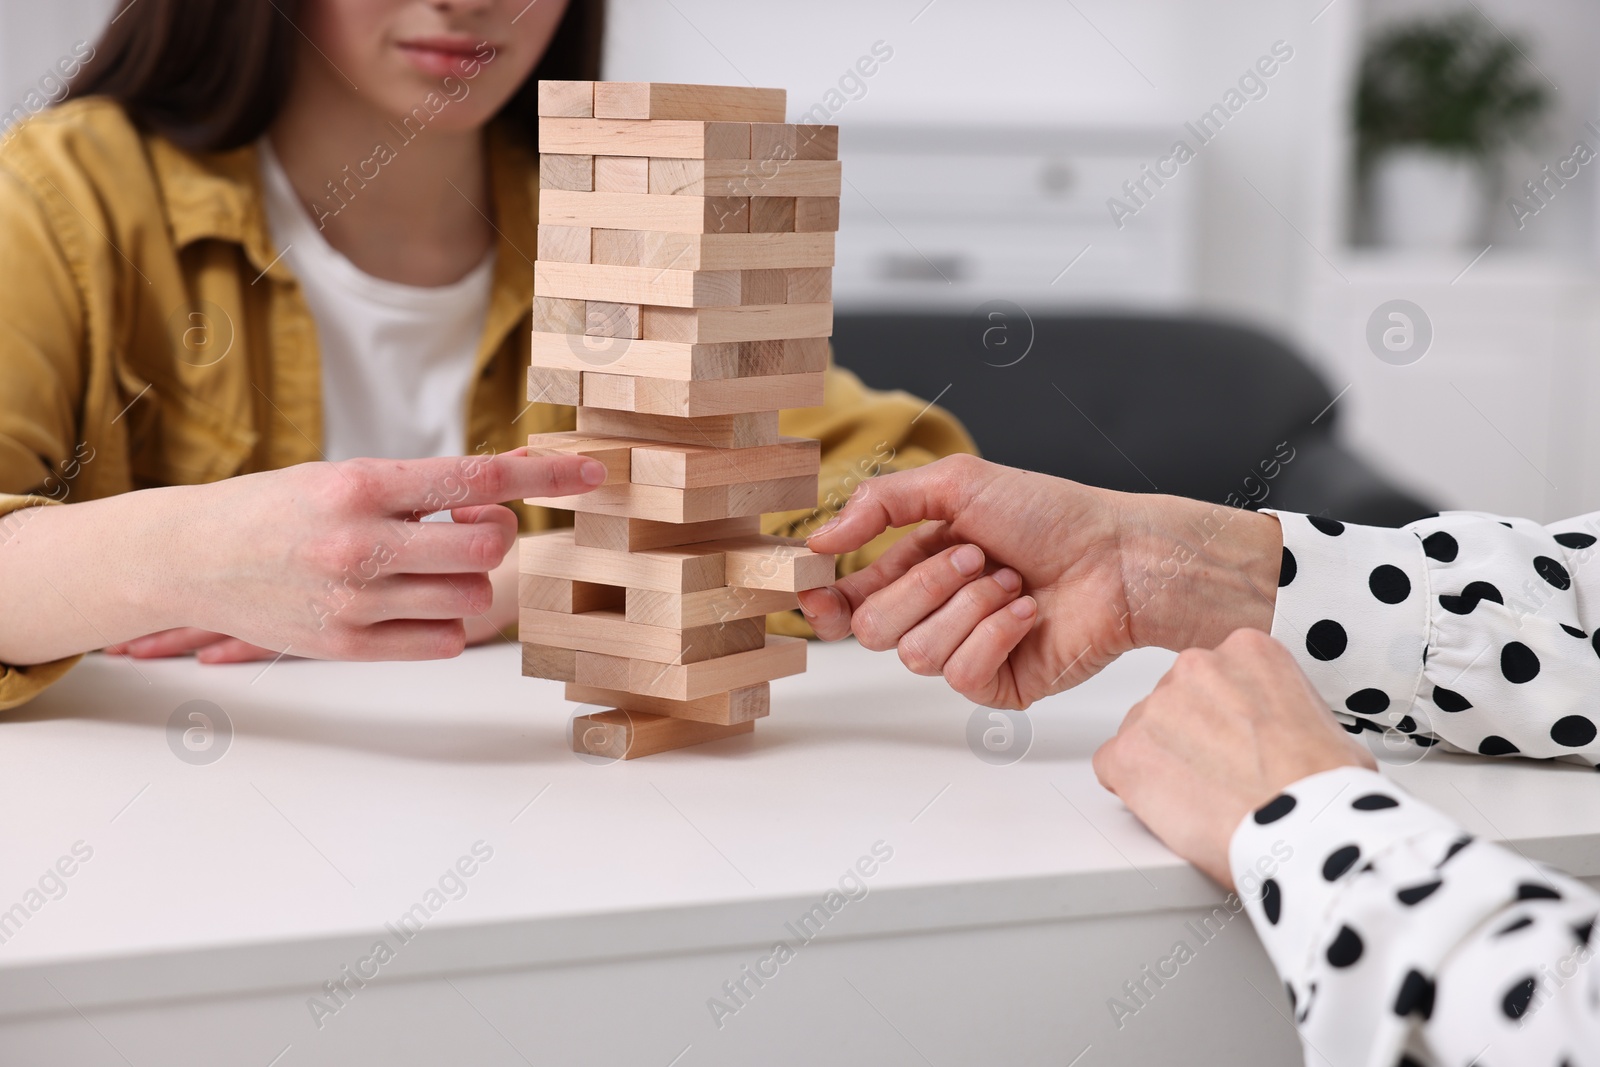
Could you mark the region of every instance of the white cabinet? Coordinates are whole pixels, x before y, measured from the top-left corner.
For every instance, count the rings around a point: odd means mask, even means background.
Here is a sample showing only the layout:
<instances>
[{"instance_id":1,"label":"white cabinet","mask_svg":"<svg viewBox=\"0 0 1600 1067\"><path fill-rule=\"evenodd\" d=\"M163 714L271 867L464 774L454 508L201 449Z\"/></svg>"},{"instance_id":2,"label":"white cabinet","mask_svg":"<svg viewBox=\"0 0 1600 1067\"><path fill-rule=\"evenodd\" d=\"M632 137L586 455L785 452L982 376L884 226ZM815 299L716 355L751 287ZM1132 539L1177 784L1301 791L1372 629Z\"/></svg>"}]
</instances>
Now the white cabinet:
<instances>
[{"instance_id":1,"label":"white cabinet","mask_svg":"<svg viewBox=\"0 0 1600 1067\"><path fill-rule=\"evenodd\" d=\"M1347 283L1331 276L1310 288L1306 345L1336 391L1350 387L1337 404L1344 433L1354 447L1444 507L1484 510L1549 520L1600 508L1600 428L1594 415L1600 406L1600 273L1493 250L1464 273L1470 253L1452 261L1391 254L1352 255L1338 261ZM1433 332L1431 346L1420 360L1399 366L1379 359L1368 342L1368 323L1376 310L1399 298L1421 307Z\"/></svg>"},{"instance_id":2,"label":"white cabinet","mask_svg":"<svg viewBox=\"0 0 1600 1067\"><path fill-rule=\"evenodd\" d=\"M1181 171L1159 188L1145 180L1160 211L1140 211L1120 228L1113 222L1106 200L1170 148L1171 132L1164 127L1079 128L1063 126L843 126L840 156L845 162L835 290L840 309L927 308L968 311L990 299L1005 299L1031 310L1092 306L1164 307L1191 301L1194 275L1191 206L1195 176Z\"/></svg>"}]
</instances>

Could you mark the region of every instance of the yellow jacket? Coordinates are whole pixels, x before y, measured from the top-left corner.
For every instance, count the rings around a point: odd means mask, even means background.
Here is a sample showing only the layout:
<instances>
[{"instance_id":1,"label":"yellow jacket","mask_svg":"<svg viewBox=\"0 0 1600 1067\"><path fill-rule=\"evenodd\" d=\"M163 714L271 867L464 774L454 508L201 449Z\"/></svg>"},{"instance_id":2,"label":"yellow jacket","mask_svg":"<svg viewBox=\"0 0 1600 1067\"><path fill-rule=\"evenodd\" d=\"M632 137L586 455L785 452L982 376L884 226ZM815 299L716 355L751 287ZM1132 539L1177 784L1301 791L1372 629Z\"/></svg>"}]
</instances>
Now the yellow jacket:
<instances>
[{"instance_id":1,"label":"yellow jacket","mask_svg":"<svg viewBox=\"0 0 1600 1067\"><path fill-rule=\"evenodd\" d=\"M273 246L265 217L255 148L198 156L136 129L115 102L90 97L44 112L11 133L0 151L0 551L26 517L10 513L39 503L88 500L155 486L200 483L320 459L323 430L317 331L296 281ZM476 357L478 375L469 399L467 451L506 450L525 444L529 434L574 428L573 408L526 403L538 190L537 159L515 139L493 132L490 138L491 182L500 234L490 306ZM859 481L883 470L915 466L974 446L953 417L906 394L869 391L852 374L830 370L824 407L783 413L782 433L822 440L821 507L835 511ZM0 666L0 710L28 700L71 668L71 659L27 668ZM526 532L571 524L570 514L516 505ZM890 542L884 538L840 562L845 572L866 565ZM768 530L784 533L814 516L801 512L767 517ZM788 632L806 632L794 614L773 621Z\"/></svg>"}]
</instances>

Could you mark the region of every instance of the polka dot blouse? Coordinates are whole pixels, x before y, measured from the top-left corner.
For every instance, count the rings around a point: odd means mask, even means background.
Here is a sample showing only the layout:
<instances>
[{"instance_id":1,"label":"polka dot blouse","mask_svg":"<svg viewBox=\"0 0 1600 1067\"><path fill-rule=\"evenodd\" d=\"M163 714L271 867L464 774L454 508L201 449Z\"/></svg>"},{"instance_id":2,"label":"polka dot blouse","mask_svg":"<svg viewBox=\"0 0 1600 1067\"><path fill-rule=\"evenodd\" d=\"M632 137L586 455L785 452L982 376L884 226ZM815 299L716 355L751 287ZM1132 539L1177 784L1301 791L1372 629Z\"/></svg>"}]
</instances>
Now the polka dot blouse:
<instances>
[{"instance_id":1,"label":"polka dot blouse","mask_svg":"<svg viewBox=\"0 0 1600 1067\"><path fill-rule=\"evenodd\" d=\"M1475 840L1448 818L1365 769L1345 768L1305 778L1242 822L1231 843L1231 867L1257 929L1286 986L1310 1063L1380 1067L1416 1065L1600 1066L1600 968L1594 936L1600 893L1501 847ZM1422 747L1600 763L1600 634L1600 563L1594 563L1600 515L1548 526L1472 513L1450 513L1390 531L1281 512L1285 549L1272 634L1291 649L1348 731L1397 730Z\"/></svg>"}]
</instances>

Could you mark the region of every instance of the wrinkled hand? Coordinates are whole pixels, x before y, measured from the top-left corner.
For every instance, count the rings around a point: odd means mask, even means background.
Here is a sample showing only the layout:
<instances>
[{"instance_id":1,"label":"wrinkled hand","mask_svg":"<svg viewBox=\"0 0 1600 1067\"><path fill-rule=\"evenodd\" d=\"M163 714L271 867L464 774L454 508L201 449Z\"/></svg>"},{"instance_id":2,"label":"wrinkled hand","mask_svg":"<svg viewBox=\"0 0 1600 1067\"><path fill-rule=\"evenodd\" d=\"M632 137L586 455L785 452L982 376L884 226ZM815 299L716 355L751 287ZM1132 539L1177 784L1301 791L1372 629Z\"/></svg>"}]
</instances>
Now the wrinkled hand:
<instances>
[{"instance_id":1,"label":"wrinkled hand","mask_svg":"<svg viewBox=\"0 0 1600 1067\"><path fill-rule=\"evenodd\" d=\"M125 642L126 651L205 649L201 658L249 658L261 650L325 659L384 660L443 658L458 655L466 644L467 622L489 611L495 599L490 575L516 543L517 518L501 501L587 492L605 479L604 466L579 456L529 456L520 451L499 455L399 461L370 459L309 464L164 492L182 493L152 536L173 546L145 576L154 598L170 604L172 631ZM454 523L417 521L424 515L448 510ZM208 635L229 635L221 645L207 644Z\"/></svg>"},{"instance_id":2,"label":"wrinkled hand","mask_svg":"<svg viewBox=\"0 0 1600 1067\"><path fill-rule=\"evenodd\" d=\"M1303 777L1342 766L1376 767L1372 755L1339 726L1287 649L1265 633L1247 629L1233 633L1214 650L1191 649L1183 653L1149 696L1131 709L1116 735L1094 754L1096 776L1168 847L1225 886L1232 887L1227 851L1234 831L1247 815Z\"/></svg>"},{"instance_id":3,"label":"wrinkled hand","mask_svg":"<svg viewBox=\"0 0 1600 1067\"><path fill-rule=\"evenodd\" d=\"M1240 625L1269 626L1282 541L1275 518L1175 498L1117 493L955 455L921 468L886 475L863 483L838 518L812 535L808 545L818 552L845 553L863 546L886 529L928 520L867 568L826 588L800 593L800 606L820 638L833 641L853 632L869 650L897 649L906 667L921 675L943 675L953 688L978 704L1016 709L1080 683L1133 647L1214 644Z\"/></svg>"}]
</instances>

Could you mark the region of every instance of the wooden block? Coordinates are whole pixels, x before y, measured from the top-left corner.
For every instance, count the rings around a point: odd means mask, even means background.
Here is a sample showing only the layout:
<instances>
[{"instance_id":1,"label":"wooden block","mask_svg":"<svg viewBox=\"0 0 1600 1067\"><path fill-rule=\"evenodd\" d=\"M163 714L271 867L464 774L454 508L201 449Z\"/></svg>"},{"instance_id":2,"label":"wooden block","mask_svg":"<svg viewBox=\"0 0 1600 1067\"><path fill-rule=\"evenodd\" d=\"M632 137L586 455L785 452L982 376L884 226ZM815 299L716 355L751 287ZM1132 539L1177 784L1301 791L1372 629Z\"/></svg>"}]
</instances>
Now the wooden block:
<instances>
[{"instance_id":1,"label":"wooden block","mask_svg":"<svg viewBox=\"0 0 1600 1067\"><path fill-rule=\"evenodd\" d=\"M630 683L630 678L633 661L626 658L579 652L575 656L575 669L579 675L577 684L625 692Z\"/></svg>"},{"instance_id":2,"label":"wooden block","mask_svg":"<svg viewBox=\"0 0 1600 1067\"><path fill-rule=\"evenodd\" d=\"M533 313L533 330L554 334L581 334L585 332L586 302L582 300L551 298L535 295Z\"/></svg>"},{"instance_id":3,"label":"wooden block","mask_svg":"<svg viewBox=\"0 0 1600 1067\"><path fill-rule=\"evenodd\" d=\"M533 336L555 338L564 352L563 356L534 359L532 365L571 370L610 368L626 357L631 346L638 343L637 339L612 337L579 333L575 334L537 334Z\"/></svg>"},{"instance_id":4,"label":"wooden block","mask_svg":"<svg viewBox=\"0 0 1600 1067\"><path fill-rule=\"evenodd\" d=\"M719 693L691 701L678 701L571 683L565 687L565 698L572 702L723 725L747 722L770 715L770 683L764 682L723 693Z\"/></svg>"},{"instance_id":5,"label":"wooden block","mask_svg":"<svg viewBox=\"0 0 1600 1067\"><path fill-rule=\"evenodd\" d=\"M649 590L629 590L626 596L626 616L629 621L646 625L681 628L715 624L736 619L764 617L770 613L795 609L799 605L796 594L788 591L725 587L717 590L706 590L688 594L672 594Z\"/></svg>"},{"instance_id":6,"label":"wooden block","mask_svg":"<svg viewBox=\"0 0 1600 1067\"><path fill-rule=\"evenodd\" d=\"M821 406L825 389L824 373L788 375L777 374L748 378L733 378L696 381L645 378L590 371L583 372L583 404L588 407L689 418Z\"/></svg>"},{"instance_id":7,"label":"wooden block","mask_svg":"<svg viewBox=\"0 0 1600 1067\"><path fill-rule=\"evenodd\" d=\"M586 513L574 513L574 543L579 546L617 552L633 551L629 539L629 523L636 521L623 517L609 516ZM672 524L659 524L667 527Z\"/></svg>"},{"instance_id":8,"label":"wooden block","mask_svg":"<svg viewBox=\"0 0 1600 1067\"><path fill-rule=\"evenodd\" d=\"M747 234L749 228L749 197L729 197L660 196L644 193L605 192L578 192L551 190L539 196L539 220L540 224L589 226L594 228L685 233Z\"/></svg>"},{"instance_id":9,"label":"wooden block","mask_svg":"<svg viewBox=\"0 0 1600 1067\"><path fill-rule=\"evenodd\" d=\"M541 154L539 173L541 191L555 190L579 192L590 192L594 190L594 157L590 155L568 155L548 153Z\"/></svg>"},{"instance_id":10,"label":"wooden block","mask_svg":"<svg viewBox=\"0 0 1600 1067\"><path fill-rule=\"evenodd\" d=\"M840 216L840 203L837 198L817 197L800 197L796 199L795 226L796 232L833 232L839 230Z\"/></svg>"},{"instance_id":11,"label":"wooden block","mask_svg":"<svg viewBox=\"0 0 1600 1067\"><path fill-rule=\"evenodd\" d=\"M666 254L649 255L652 251L659 248L660 235L653 231L629 230L603 227L596 229L593 251L593 263L633 267L650 265L660 269L696 269L698 245L690 241L691 235L678 235L681 239L666 250ZM647 265L647 257L654 261Z\"/></svg>"},{"instance_id":12,"label":"wooden block","mask_svg":"<svg viewBox=\"0 0 1600 1067\"><path fill-rule=\"evenodd\" d=\"M586 81L540 81L537 85L537 111L540 116L571 117L593 117L594 109L595 82Z\"/></svg>"},{"instance_id":13,"label":"wooden block","mask_svg":"<svg viewBox=\"0 0 1600 1067\"><path fill-rule=\"evenodd\" d=\"M521 658L523 676L541 678L571 683L577 680L576 650L523 643Z\"/></svg>"},{"instance_id":14,"label":"wooden block","mask_svg":"<svg viewBox=\"0 0 1600 1067\"><path fill-rule=\"evenodd\" d=\"M770 340L740 343L740 376L754 376L781 373L788 354L789 340Z\"/></svg>"},{"instance_id":15,"label":"wooden block","mask_svg":"<svg viewBox=\"0 0 1600 1067\"><path fill-rule=\"evenodd\" d=\"M777 123L755 123L750 128L750 159L754 161L833 160L838 159L838 126L831 126Z\"/></svg>"},{"instance_id":16,"label":"wooden block","mask_svg":"<svg viewBox=\"0 0 1600 1067\"><path fill-rule=\"evenodd\" d=\"M536 273L539 265L548 262L563 264L589 264L591 259L592 230L585 227L539 225L537 229Z\"/></svg>"},{"instance_id":17,"label":"wooden block","mask_svg":"<svg viewBox=\"0 0 1600 1067\"><path fill-rule=\"evenodd\" d=\"M687 343L711 343L830 336L833 326L833 304L817 303L685 309L654 306L645 306L642 310L641 324L642 336L646 339Z\"/></svg>"},{"instance_id":18,"label":"wooden block","mask_svg":"<svg viewBox=\"0 0 1600 1067\"><path fill-rule=\"evenodd\" d=\"M830 360L827 338L799 338L792 339L746 342L740 343L739 377L775 374L799 374L825 371Z\"/></svg>"},{"instance_id":19,"label":"wooden block","mask_svg":"<svg viewBox=\"0 0 1600 1067\"><path fill-rule=\"evenodd\" d=\"M580 651L576 657L577 684L624 690L630 693L688 701L805 672L806 642L801 638L767 635L765 647L691 664L662 664ZM627 672L625 683L616 685L624 668Z\"/></svg>"},{"instance_id":20,"label":"wooden block","mask_svg":"<svg viewBox=\"0 0 1600 1067\"><path fill-rule=\"evenodd\" d=\"M649 340L626 341L575 334L553 334L537 332L532 335L532 365L567 370L594 371L647 378L697 381L776 374L799 374L821 372L828 367L829 351L826 337L704 344Z\"/></svg>"},{"instance_id":21,"label":"wooden block","mask_svg":"<svg viewBox=\"0 0 1600 1067\"><path fill-rule=\"evenodd\" d=\"M528 373L527 397L530 402L575 406L581 404L581 372L530 367Z\"/></svg>"},{"instance_id":22,"label":"wooden block","mask_svg":"<svg viewBox=\"0 0 1600 1067\"><path fill-rule=\"evenodd\" d=\"M598 118L648 120L703 120L725 122L783 122L786 108L786 92L782 89L639 82L599 82L594 87L593 114Z\"/></svg>"},{"instance_id":23,"label":"wooden block","mask_svg":"<svg viewBox=\"0 0 1600 1067\"><path fill-rule=\"evenodd\" d=\"M831 350L826 338L799 338L785 340L785 361L782 373L803 373L824 370L829 366L831 359Z\"/></svg>"},{"instance_id":24,"label":"wooden block","mask_svg":"<svg viewBox=\"0 0 1600 1067\"><path fill-rule=\"evenodd\" d=\"M678 121L672 120L650 121L576 118L571 117L540 117L538 127L539 145L542 151L555 153L709 159L750 159L750 124L739 122Z\"/></svg>"},{"instance_id":25,"label":"wooden block","mask_svg":"<svg viewBox=\"0 0 1600 1067\"><path fill-rule=\"evenodd\" d=\"M753 305L760 304L780 304L788 302L788 272L783 270L771 269L767 270L749 270L741 272L740 303Z\"/></svg>"},{"instance_id":26,"label":"wooden block","mask_svg":"<svg viewBox=\"0 0 1600 1067\"><path fill-rule=\"evenodd\" d=\"M814 509L818 503L818 479L816 473L796 477L731 484L725 487L728 495L725 512L729 515L761 515L766 513ZM689 493L708 491L703 489L683 491Z\"/></svg>"},{"instance_id":27,"label":"wooden block","mask_svg":"<svg viewBox=\"0 0 1600 1067\"><path fill-rule=\"evenodd\" d=\"M641 338L642 318L641 307L636 304L627 304L605 301L591 300L587 302L584 333L591 336L637 339Z\"/></svg>"},{"instance_id":28,"label":"wooden block","mask_svg":"<svg viewBox=\"0 0 1600 1067\"><path fill-rule=\"evenodd\" d=\"M603 373L595 375L591 380L595 390L586 397L586 407L632 411L636 410L635 383L641 380L632 376Z\"/></svg>"},{"instance_id":29,"label":"wooden block","mask_svg":"<svg viewBox=\"0 0 1600 1067\"><path fill-rule=\"evenodd\" d=\"M630 480L636 483L688 488L711 485L817 475L820 467L820 442L811 438L784 437L775 445L738 449L726 449L701 446L649 443L635 443L630 462Z\"/></svg>"},{"instance_id":30,"label":"wooden block","mask_svg":"<svg viewBox=\"0 0 1600 1067\"><path fill-rule=\"evenodd\" d=\"M529 505L614 516L644 518L663 523L680 523L699 522L728 517L736 512L730 511L731 487L713 486L688 490L648 485L610 484L576 496L534 497L524 500ZM746 502L738 514L759 514ZM807 506L815 506L815 493L813 489L812 500Z\"/></svg>"},{"instance_id":31,"label":"wooden block","mask_svg":"<svg viewBox=\"0 0 1600 1067\"><path fill-rule=\"evenodd\" d=\"M839 128L835 125L799 124L796 129L797 160L838 160Z\"/></svg>"},{"instance_id":32,"label":"wooden block","mask_svg":"<svg viewBox=\"0 0 1600 1067\"><path fill-rule=\"evenodd\" d=\"M787 294L787 303L823 303L832 301L832 283L833 273L830 268L802 268L786 271Z\"/></svg>"},{"instance_id":33,"label":"wooden block","mask_svg":"<svg viewBox=\"0 0 1600 1067\"><path fill-rule=\"evenodd\" d=\"M763 647L766 634L763 619L747 618L682 629L628 623L622 611L603 610L572 614L523 607L519 609L519 637L526 642L665 664L695 663Z\"/></svg>"},{"instance_id":34,"label":"wooden block","mask_svg":"<svg viewBox=\"0 0 1600 1067\"><path fill-rule=\"evenodd\" d=\"M645 156L596 156L594 166L594 192L600 192L645 194L649 192L649 158Z\"/></svg>"},{"instance_id":35,"label":"wooden block","mask_svg":"<svg viewBox=\"0 0 1600 1067\"><path fill-rule=\"evenodd\" d=\"M724 561L720 552L695 545L685 548L630 552L626 554L575 545L571 528L522 537L519 541L519 572L601 584L682 593L718 588L724 586Z\"/></svg>"},{"instance_id":36,"label":"wooden block","mask_svg":"<svg viewBox=\"0 0 1600 1067\"><path fill-rule=\"evenodd\" d=\"M625 588L519 573L519 607L571 614L581 612L624 609L626 604ZM682 595L640 590L641 594L680 599Z\"/></svg>"},{"instance_id":37,"label":"wooden block","mask_svg":"<svg viewBox=\"0 0 1600 1067\"><path fill-rule=\"evenodd\" d=\"M705 541L753 536L760 534L761 516L744 516L690 523L667 523L635 518L584 513L575 513L574 540L576 545L622 552L635 552L689 545ZM668 595L681 599L694 594L673 593Z\"/></svg>"},{"instance_id":38,"label":"wooden block","mask_svg":"<svg viewBox=\"0 0 1600 1067\"><path fill-rule=\"evenodd\" d=\"M604 227L595 229L592 259L594 263L686 270L780 269L832 266L835 260L835 237L834 233L783 234L749 233L693 234Z\"/></svg>"},{"instance_id":39,"label":"wooden block","mask_svg":"<svg viewBox=\"0 0 1600 1067\"><path fill-rule=\"evenodd\" d=\"M779 590L794 592L831 584L835 579L835 557L812 552L801 540L768 535L712 542L706 544L724 553L727 585L745 588Z\"/></svg>"},{"instance_id":40,"label":"wooden block","mask_svg":"<svg viewBox=\"0 0 1600 1067\"><path fill-rule=\"evenodd\" d=\"M795 197L756 196L751 198L749 230L753 233L797 233Z\"/></svg>"},{"instance_id":41,"label":"wooden block","mask_svg":"<svg viewBox=\"0 0 1600 1067\"><path fill-rule=\"evenodd\" d=\"M608 483L581 495L526 498L528 505L571 510L575 512L645 519L665 523L695 523L739 516L754 516L772 512L815 508L819 489L815 472L806 476L684 488L635 483Z\"/></svg>"},{"instance_id":42,"label":"wooden block","mask_svg":"<svg viewBox=\"0 0 1600 1067\"><path fill-rule=\"evenodd\" d=\"M645 304L688 308L736 305L742 303L742 271L692 271L567 262L546 262L542 259L535 264L535 290L549 298L577 298L634 305ZM541 232L552 227L540 226Z\"/></svg>"},{"instance_id":43,"label":"wooden block","mask_svg":"<svg viewBox=\"0 0 1600 1067\"><path fill-rule=\"evenodd\" d=\"M577 414L578 431L600 435L631 437L675 443L700 444L728 448L738 448L775 444L779 441L777 411L691 418L643 414L602 409L580 408Z\"/></svg>"},{"instance_id":44,"label":"wooden block","mask_svg":"<svg viewBox=\"0 0 1600 1067\"><path fill-rule=\"evenodd\" d=\"M611 373L683 380L703 380L734 377L751 372L744 370L743 346L737 343L693 344L637 340L607 349L601 342L589 349L580 335L536 333L532 337L531 358L533 365L580 371L602 369Z\"/></svg>"},{"instance_id":45,"label":"wooden block","mask_svg":"<svg viewBox=\"0 0 1600 1067\"><path fill-rule=\"evenodd\" d=\"M789 341L746 341L739 343L739 377L744 378L754 378L760 374L781 374L789 354ZM827 344L822 338L813 338L813 341L821 341Z\"/></svg>"},{"instance_id":46,"label":"wooden block","mask_svg":"<svg viewBox=\"0 0 1600 1067\"><path fill-rule=\"evenodd\" d=\"M759 196L778 197L811 196L839 197L842 191L842 165L836 161L790 160L703 160L658 158L650 160L649 191L657 194L707 196Z\"/></svg>"},{"instance_id":47,"label":"wooden block","mask_svg":"<svg viewBox=\"0 0 1600 1067\"><path fill-rule=\"evenodd\" d=\"M755 723L751 719L730 726L617 709L611 709L591 715L573 717L571 742L575 752L611 759L631 759L746 734L753 731Z\"/></svg>"},{"instance_id":48,"label":"wooden block","mask_svg":"<svg viewBox=\"0 0 1600 1067\"><path fill-rule=\"evenodd\" d=\"M631 481L631 451L635 441L604 437L570 431L560 431L528 436L529 455L583 455L602 463L606 467L607 477L603 484L624 484Z\"/></svg>"}]
</instances>

